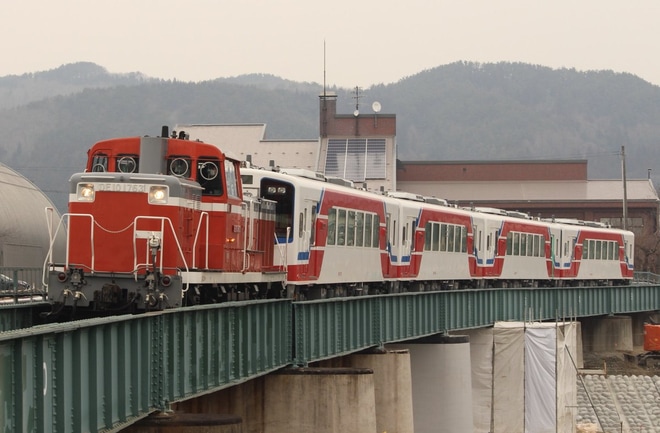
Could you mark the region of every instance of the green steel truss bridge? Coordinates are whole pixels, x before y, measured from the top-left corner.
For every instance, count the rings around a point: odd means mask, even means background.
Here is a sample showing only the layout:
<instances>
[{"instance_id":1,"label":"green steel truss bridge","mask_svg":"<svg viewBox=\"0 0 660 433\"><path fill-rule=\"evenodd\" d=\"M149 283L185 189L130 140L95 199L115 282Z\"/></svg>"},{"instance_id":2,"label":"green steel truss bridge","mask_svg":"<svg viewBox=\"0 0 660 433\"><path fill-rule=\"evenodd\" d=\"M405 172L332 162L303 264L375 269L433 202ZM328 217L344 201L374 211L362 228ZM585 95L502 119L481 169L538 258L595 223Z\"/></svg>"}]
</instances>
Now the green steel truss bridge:
<instances>
[{"instance_id":1,"label":"green steel truss bridge","mask_svg":"<svg viewBox=\"0 0 660 433\"><path fill-rule=\"evenodd\" d=\"M366 349L447 331L491 326L496 321L551 320L660 310L660 283L636 281L634 285L617 287L487 289L475 290L413 293L367 297L337 298L323 301L293 302L289 300L235 302L56 324L35 325L30 317L45 305L38 303L0 305L0 431L43 432L82 432L117 431L156 410L169 409L169 404L232 386L279 369L348 354Z\"/></svg>"}]
</instances>

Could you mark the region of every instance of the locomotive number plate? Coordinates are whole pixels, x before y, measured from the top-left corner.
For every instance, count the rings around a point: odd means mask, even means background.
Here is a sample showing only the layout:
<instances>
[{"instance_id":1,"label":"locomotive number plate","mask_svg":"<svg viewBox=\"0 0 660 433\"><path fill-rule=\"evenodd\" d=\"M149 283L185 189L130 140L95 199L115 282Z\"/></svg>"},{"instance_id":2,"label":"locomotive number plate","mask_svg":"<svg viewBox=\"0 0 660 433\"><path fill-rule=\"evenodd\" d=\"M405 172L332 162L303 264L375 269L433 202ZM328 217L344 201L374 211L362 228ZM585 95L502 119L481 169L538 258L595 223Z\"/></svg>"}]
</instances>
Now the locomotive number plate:
<instances>
[{"instance_id":1,"label":"locomotive number plate","mask_svg":"<svg viewBox=\"0 0 660 433\"><path fill-rule=\"evenodd\" d=\"M98 192L99 191L127 192L134 192L143 193L147 191L146 184L138 184L116 183L96 183L95 186Z\"/></svg>"}]
</instances>

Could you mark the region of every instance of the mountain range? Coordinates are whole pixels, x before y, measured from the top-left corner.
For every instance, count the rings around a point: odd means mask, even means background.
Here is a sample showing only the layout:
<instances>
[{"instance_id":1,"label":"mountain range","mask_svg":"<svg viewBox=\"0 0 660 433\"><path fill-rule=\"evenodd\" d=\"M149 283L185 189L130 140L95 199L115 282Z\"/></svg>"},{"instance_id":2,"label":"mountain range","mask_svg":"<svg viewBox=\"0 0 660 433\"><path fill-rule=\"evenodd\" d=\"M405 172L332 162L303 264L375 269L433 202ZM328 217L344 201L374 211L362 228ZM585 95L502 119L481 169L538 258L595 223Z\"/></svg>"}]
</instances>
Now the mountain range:
<instances>
[{"instance_id":1,"label":"mountain range","mask_svg":"<svg viewBox=\"0 0 660 433\"><path fill-rule=\"evenodd\" d=\"M623 147L628 178L652 178L656 184L660 177L660 168L656 158L660 135L660 88L631 74L608 71L581 71L518 63L490 63L458 62L423 71L391 84L378 84L365 89L329 87L325 90L338 93L338 112L348 114L357 109L370 114L372 102L379 101L383 113L396 114L398 158L403 161L587 159L591 179L621 178ZM296 82L266 74L252 74L194 83L148 77L141 73L113 74L95 63L81 62L61 66L53 70L0 77L0 162L18 171L42 189L61 211L66 208L68 177L83 168L87 149L96 141L119 136L158 135L162 126L189 123L267 123L267 139L314 139L318 137L318 97L324 90L320 83Z\"/></svg>"}]
</instances>

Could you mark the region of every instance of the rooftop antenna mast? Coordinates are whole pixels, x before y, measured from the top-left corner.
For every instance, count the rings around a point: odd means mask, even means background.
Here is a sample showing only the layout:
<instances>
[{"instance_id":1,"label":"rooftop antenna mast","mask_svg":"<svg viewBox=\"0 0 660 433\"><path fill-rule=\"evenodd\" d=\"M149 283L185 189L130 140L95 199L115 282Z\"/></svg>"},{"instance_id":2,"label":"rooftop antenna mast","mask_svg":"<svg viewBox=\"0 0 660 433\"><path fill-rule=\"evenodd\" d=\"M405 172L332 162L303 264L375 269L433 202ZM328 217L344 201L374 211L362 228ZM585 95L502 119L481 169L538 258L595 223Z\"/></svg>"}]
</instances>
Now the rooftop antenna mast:
<instances>
[{"instance_id":1,"label":"rooftop antenna mast","mask_svg":"<svg viewBox=\"0 0 660 433\"><path fill-rule=\"evenodd\" d=\"M353 99L357 100L356 101L354 115L356 118L359 114L359 101L361 97L363 97L364 96L360 93L361 91L360 87L356 86L354 89L354 94Z\"/></svg>"},{"instance_id":2,"label":"rooftop antenna mast","mask_svg":"<svg viewBox=\"0 0 660 433\"><path fill-rule=\"evenodd\" d=\"M325 100L326 94L326 42L324 38L323 49L323 94Z\"/></svg>"},{"instance_id":3,"label":"rooftop antenna mast","mask_svg":"<svg viewBox=\"0 0 660 433\"><path fill-rule=\"evenodd\" d=\"M363 96L360 92L361 89L357 86L354 89L354 94L353 99L357 100L356 101L355 109L353 113L355 120L355 136L359 136L359 119L358 117L360 113L359 112L359 101L362 96Z\"/></svg>"}]
</instances>

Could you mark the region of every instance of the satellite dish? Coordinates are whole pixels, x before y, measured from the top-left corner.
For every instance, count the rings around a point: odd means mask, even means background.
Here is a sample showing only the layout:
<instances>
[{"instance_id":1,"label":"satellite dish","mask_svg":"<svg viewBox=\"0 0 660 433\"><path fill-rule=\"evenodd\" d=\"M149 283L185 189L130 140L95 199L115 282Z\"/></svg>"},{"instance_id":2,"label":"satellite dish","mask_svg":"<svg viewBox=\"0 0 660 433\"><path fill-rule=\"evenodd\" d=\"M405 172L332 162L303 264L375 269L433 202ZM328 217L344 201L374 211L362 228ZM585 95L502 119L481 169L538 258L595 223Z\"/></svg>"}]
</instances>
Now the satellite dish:
<instances>
[{"instance_id":1,"label":"satellite dish","mask_svg":"<svg viewBox=\"0 0 660 433\"><path fill-rule=\"evenodd\" d=\"M381 110L381 105L378 101L374 101L372 105L372 109L375 113L379 113Z\"/></svg>"},{"instance_id":2,"label":"satellite dish","mask_svg":"<svg viewBox=\"0 0 660 433\"><path fill-rule=\"evenodd\" d=\"M357 117L358 117L359 114L359 110L356 109L353 113L354 116Z\"/></svg>"}]
</instances>

